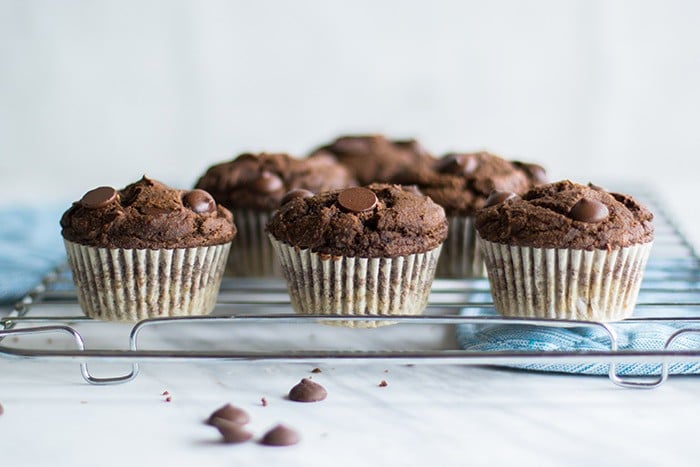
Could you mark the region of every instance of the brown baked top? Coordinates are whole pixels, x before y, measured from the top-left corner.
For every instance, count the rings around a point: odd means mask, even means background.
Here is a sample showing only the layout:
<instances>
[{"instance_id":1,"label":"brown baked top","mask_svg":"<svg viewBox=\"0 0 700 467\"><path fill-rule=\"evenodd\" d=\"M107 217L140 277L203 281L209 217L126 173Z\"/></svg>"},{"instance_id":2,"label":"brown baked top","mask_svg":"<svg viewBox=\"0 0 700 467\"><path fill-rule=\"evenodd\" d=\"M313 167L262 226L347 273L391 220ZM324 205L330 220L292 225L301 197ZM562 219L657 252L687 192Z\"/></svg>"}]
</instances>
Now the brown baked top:
<instances>
[{"instance_id":1,"label":"brown baked top","mask_svg":"<svg viewBox=\"0 0 700 467\"><path fill-rule=\"evenodd\" d=\"M339 137L333 142L317 149L311 153L310 158L312 159L320 155L326 156L330 155L347 167L360 184L365 185L372 183L388 183L400 171L423 161L430 161L434 159L416 139L400 140L390 140L382 135L357 135Z\"/></svg>"},{"instance_id":2,"label":"brown baked top","mask_svg":"<svg viewBox=\"0 0 700 467\"><path fill-rule=\"evenodd\" d=\"M236 231L231 213L221 206L217 206L211 195L202 190L177 190L145 177L119 191L109 187L101 187L87 192L80 201L74 202L61 218L62 236L69 241L95 247L137 249L170 249L217 245L229 242L234 238Z\"/></svg>"},{"instance_id":3,"label":"brown baked top","mask_svg":"<svg viewBox=\"0 0 700 467\"><path fill-rule=\"evenodd\" d=\"M618 248L651 242L653 238L653 215L650 211L628 195L607 192L593 185L585 186L566 180L533 188L521 197L513 196L501 202L507 196L494 194L492 198L493 205L480 210L476 214L476 228L480 236L489 241L504 244L539 248L604 249Z\"/></svg>"},{"instance_id":4,"label":"brown baked top","mask_svg":"<svg viewBox=\"0 0 700 467\"><path fill-rule=\"evenodd\" d=\"M541 167L531 164L517 165L487 152L457 153L448 154L429 164L417 164L403 170L394 177L393 182L408 185L416 185L421 192L429 196L437 203L444 207L448 216L468 216L483 206L490 193L494 190L511 191L517 193L523 193L536 183L535 178L544 179L546 175Z\"/></svg>"},{"instance_id":5,"label":"brown baked top","mask_svg":"<svg viewBox=\"0 0 700 467\"><path fill-rule=\"evenodd\" d=\"M196 187L210 192L219 203L230 209L249 209L263 211L271 211L278 208L283 197L289 191L295 189L304 189L315 193L357 185L346 168L330 157L322 157L311 159L297 159L287 154L279 153L269 153L253 154L245 153L230 161L211 166L197 183Z\"/></svg>"},{"instance_id":6,"label":"brown baked top","mask_svg":"<svg viewBox=\"0 0 700 467\"><path fill-rule=\"evenodd\" d=\"M373 184L363 188L359 187L323 193L310 197L294 197L278 210L268 224L267 229L276 239L289 245L323 254L342 256L375 258L382 257L395 257L427 252L439 246L447 237L447 222L443 209L428 198L397 185Z\"/></svg>"}]
</instances>

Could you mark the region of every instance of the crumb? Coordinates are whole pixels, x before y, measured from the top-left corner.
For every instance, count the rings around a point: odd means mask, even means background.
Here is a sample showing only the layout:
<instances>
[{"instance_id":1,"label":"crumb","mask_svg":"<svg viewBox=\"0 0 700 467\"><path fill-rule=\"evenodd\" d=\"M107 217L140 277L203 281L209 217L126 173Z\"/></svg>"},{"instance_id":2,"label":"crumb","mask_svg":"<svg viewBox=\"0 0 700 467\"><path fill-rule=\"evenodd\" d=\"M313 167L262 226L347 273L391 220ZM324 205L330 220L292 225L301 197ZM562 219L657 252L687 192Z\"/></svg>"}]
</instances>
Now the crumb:
<instances>
[{"instance_id":1,"label":"crumb","mask_svg":"<svg viewBox=\"0 0 700 467\"><path fill-rule=\"evenodd\" d=\"M389 371L390 370L386 369L385 368L384 373L389 373Z\"/></svg>"},{"instance_id":2,"label":"crumb","mask_svg":"<svg viewBox=\"0 0 700 467\"><path fill-rule=\"evenodd\" d=\"M264 407L266 407L268 404L267 398L263 397L261 399L261 405Z\"/></svg>"},{"instance_id":3,"label":"crumb","mask_svg":"<svg viewBox=\"0 0 700 467\"><path fill-rule=\"evenodd\" d=\"M170 395L169 391L165 390L166 391L163 391L161 395L166 396Z\"/></svg>"},{"instance_id":4,"label":"crumb","mask_svg":"<svg viewBox=\"0 0 700 467\"><path fill-rule=\"evenodd\" d=\"M172 397L168 395L165 399L165 402L170 402L172 401Z\"/></svg>"},{"instance_id":5,"label":"crumb","mask_svg":"<svg viewBox=\"0 0 700 467\"><path fill-rule=\"evenodd\" d=\"M388 385L387 381L385 380L381 380L381 382L377 385L380 387L387 387Z\"/></svg>"},{"instance_id":6,"label":"crumb","mask_svg":"<svg viewBox=\"0 0 700 467\"><path fill-rule=\"evenodd\" d=\"M320 373L323 371L319 368L317 367L313 369L312 368L311 373Z\"/></svg>"},{"instance_id":7,"label":"crumb","mask_svg":"<svg viewBox=\"0 0 700 467\"><path fill-rule=\"evenodd\" d=\"M82 400L81 399L80 404L86 404L89 403L85 400Z\"/></svg>"}]
</instances>

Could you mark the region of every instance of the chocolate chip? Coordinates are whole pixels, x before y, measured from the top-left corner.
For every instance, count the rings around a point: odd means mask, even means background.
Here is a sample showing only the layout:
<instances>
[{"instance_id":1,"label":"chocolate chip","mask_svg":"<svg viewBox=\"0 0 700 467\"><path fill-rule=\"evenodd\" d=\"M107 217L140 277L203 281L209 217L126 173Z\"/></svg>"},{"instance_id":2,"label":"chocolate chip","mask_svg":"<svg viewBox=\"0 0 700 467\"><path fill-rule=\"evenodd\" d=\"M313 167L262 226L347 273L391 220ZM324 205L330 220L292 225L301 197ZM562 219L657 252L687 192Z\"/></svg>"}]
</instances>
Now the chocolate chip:
<instances>
[{"instance_id":1,"label":"chocolate chip","mask_svg":"<svg viewBox=\"0 0 700 467\"><path fill-rule=\"evenodd\" d=\"M249 440L253 437L252 433L246 430L239 424L219 418L218 417L213 425L219 430L223 438L223 442L229 444L238 444Z\"/></svg>"},{"instance_id":2,"label":"chocolate chip","mask_svg":"<svg viewBox=\"0 0 700 467\"><path fill-rule=\"evenodd\" d=\"M283 188L284 185L280 177L268 171L262 171L256 179L251 182L251 187L256 191L263 194L272 193L279 190Z\"/></svg>"},{"instance_id":3,"label":"chocolate chip","mask_svg":"<svg viewBox=\"0 0 700 467\"><path fill-rule=\"evenodd\" d=\"M375 193L371 190L361 187L353 187L343 190L338 196L338 203L347 210L353 212L363 212L374 208L378 201Z\"/></svg>"},{"instance_id":4,"label":"chocolate chip","mask_svg":"<svg viewBox=\"0 0 700 467\"><path fill-rule=\"evenodd\" d=\"M260 441L261 444L271 446L287 446L297 444L300 440L298 433L294 430L281 424L276 426L267 432Z\"/></svg>"},{"instance_id":5,"label":"chocolate chip","mask_svg":"<svg viewBox=\"0 0 700 467\"><path fill-rule=\"evenodd\" d=\"M80 202L83 207L90 209L95 209L104 207L113 201L117 199L118 195L117 191L113 187L102 186L89 191L82 197Z\"/></svg>"},{"instance_id":6,"label":"chocolate chip","mask_svg":"<svg viewBox=\"0 0 700 467\"><path fill-rule=\"evenodd\" d=\"M226 404L212 413L207 421L208 424L216 425L214 424L215 419L222 419L226 421L242 425L247 424L250 420L249 414L242 409L229 404Z\"/></svg>"},{"instance_id":7,"label":"chocolate chip","mask_svg":"<svg viewBox=\"0 0 700 467\"><path fill-rule=\"evenodd\" d=\"M590 223L597 223L602 221L608 217L609 213L608 207L599 201L582 198L571 209L568 216L575 220Z\"/></svg>"},{"instance_id":8,"label":"chocolate chip","mask_svg":"<svg viewBox=\"0 0 700 467\"><path fill-rule=\"evenodd\" d=\"M494 190L490 194L485 203L484 207L488 207L496 205L504 202L517 196L516 194L508 191L502 191Z\"/></svg>"},{"instance_id":9,"label":"chocolate chip","mask_svg":"<svg viewBox=\"0 0 700 467\"><path fill-rule=\"evenodd\" d=\"M548 182L548 178L545 169L541 166L537 164L521 162L522 161L512 161L513 165L525 172L528 177L536 184L543 184Z\"/></svg>"},{"instance_id":10,"label":"chocolate chip","mask_svg":"<svg viewBox=\"0 0 700 467\"><path fill-rule=\"evenodd\" d=\"M212 196L206 191L199 189L195 189L184 194L182 200L184 205L196 213L207 213L216 211L216 204Z\"/></svg>"},{"instance_id":11,"label":"chocolate chip","mask_svg":"<svg viewBox=\"0 0 700 467\"><path fill-rule=\"evenodd\" d=\"M298 402L315 402L323 400L327 397L327 392L323 386L308 379L304 378L289 391L289 399Z\"/></svg>"},{"instance_id":12,"label":"chocolate chip","mask_svg":"<svg viewBox=\"0 0 700 467\"><path fill-rule=\"evenodd\" d=\"M295 199L300 198L306 198L311 197L315 194L308 190L299 188L291 190L285 194L280 203L280 206L284 205Z\"/></svg>"},{"instance_id":13,"label":"chocolate chip","mask_svg":"<svg viewBox=\"0 0 700 467\"><path fill-rule=\"evenodd\" d=\"M472 154L448 154L438 161L436 167L436 171L443 173L450 173L456 175L471 175L478 167L478 159Z\"/></svg>"}]
</instances>

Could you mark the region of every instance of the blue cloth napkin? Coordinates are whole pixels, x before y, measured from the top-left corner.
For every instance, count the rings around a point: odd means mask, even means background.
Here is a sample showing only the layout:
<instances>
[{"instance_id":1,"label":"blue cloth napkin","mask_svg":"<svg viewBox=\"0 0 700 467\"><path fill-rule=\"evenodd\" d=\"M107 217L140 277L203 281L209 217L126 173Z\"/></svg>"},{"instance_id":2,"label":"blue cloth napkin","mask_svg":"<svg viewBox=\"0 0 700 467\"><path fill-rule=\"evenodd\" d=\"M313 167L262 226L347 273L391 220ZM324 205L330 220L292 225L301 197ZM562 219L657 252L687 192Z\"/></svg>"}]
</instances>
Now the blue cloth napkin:
<instances>
[{"instance_id":1,"label":"blue cloth napkin","mask_svg":"<svg viewBox=\"0 0 700 467\"><path fill-rule=\"evenodd\" d=\"M60 217L66 205L61 208L57 206L40 207L30 207L22 206L0 208L0 303L5 304L12 303L20 298L41 280L51 269L64 260L65 254L59 225Z\"/></svg>"},{"instance_id":2,"label":"blue cloth napkin","mask_svg":"<svg viewBox=\"0 0 700 467\"><path fill-rule=\"evenodd\" d=\"M466 324L458 326L457 333L458 342L464 350L481 351L610 351L610 338L604 330L595 327L555 328L544 326L501 324L497 325L476 325ZM669 322L622 323L612 325L617 334L618 350L658 351L663 349L668 338L679 329L687 328L700 329L700 323ZM554 364L546 363L512 365L517 368L536 371L585 374L590 375L608 375L609 365L605 363ZM617 368L618 374L632 376L657 375L661 372L661 364L627 363L620 363ZM680 335L673 342L669 350L700 350L700 334L689 334ZM669 365L669 374L700 374L700 363L684 362L676 362Z\"/></svg>"}]
</instances>

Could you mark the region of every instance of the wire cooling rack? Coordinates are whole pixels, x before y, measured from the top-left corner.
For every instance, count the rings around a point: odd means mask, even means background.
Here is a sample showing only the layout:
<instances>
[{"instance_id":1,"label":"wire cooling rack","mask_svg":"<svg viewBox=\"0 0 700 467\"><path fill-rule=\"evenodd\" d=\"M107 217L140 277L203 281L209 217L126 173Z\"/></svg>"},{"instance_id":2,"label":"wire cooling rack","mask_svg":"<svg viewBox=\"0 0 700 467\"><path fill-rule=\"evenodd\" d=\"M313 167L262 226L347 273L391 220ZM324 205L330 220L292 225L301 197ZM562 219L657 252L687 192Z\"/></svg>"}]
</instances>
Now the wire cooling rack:
<instances>
[{"instance_id":1,"label":"wire cooling rack","mask_svg":"<svg viewBox=\"0 0 700 467\"><path fill-rule=\"evenodd\" d=\"M92 384L116 384L131 381L139 374L139 364L158 362L238 362L355 364L370 362L392 364L524 365L542 363L604 363L609 365L608 377L616 385L632 388L654 388L668 380L670 364L678 362L700 362L700 350L672 350L673 342L684 334L700 334L700 258L652 194L641 189L633 193L654 211L656 232L654 246L633 318L623 323L662 322L681 323L685 326L669 336L664 349L656 351L637 351L619 350L617 332L610 325L598 322L564 321L506 318L494 316L486 279L453 280L435 279L426 314L420 316L358 317L301 316L293 314L284 283L280 280L224 279L215 311L209 316L148 319L132 325L97 321L85 317L80 310L69 272L65 266L58 267L24 297L7 316L0 317L0 357L22 361L77 362L84 380ZM455 324L492 325L504 324L561 327L592 327L603 331L609 338L610 348L605 351L478 352L461 350L454 339ZM620 363L659 363L660 373L652 377L629 377L618 374ZM375 321L379 324L395 324L371 329L351 329L332 325L335 321ZM127 365L118 374L97 375L88 365L109 366L111 373L117 373L112 364Z\"/></svg>"}]
</instances>

